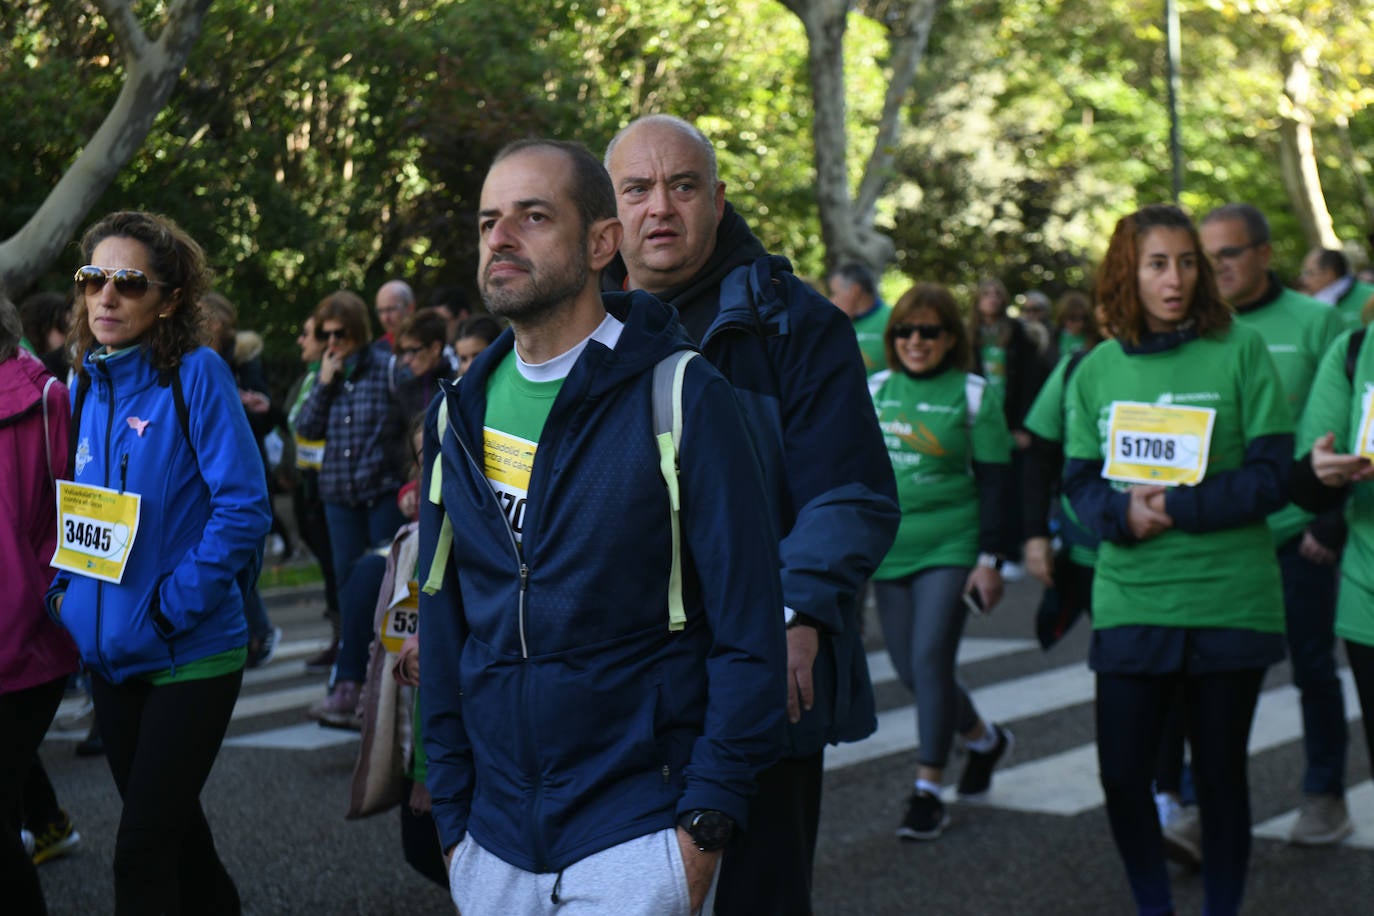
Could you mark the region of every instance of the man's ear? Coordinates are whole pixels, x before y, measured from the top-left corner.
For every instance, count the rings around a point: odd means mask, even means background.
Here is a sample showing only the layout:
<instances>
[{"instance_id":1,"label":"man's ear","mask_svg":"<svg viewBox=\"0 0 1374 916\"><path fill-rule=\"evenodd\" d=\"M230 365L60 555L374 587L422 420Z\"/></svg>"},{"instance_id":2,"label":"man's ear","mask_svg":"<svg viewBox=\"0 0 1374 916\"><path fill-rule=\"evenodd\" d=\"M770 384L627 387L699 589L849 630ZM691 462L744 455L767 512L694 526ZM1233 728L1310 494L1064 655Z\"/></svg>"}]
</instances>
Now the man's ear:
<instances>
[{"instance_id":1,"label":"man's ear","mask_svg":"<svg viewBox=\"0 0 1374 916\"><path fill-rule=\"evenodd\" d=\"M714 202L717 220L717 224L723 218L726 199L725 196L725 183L719 180L716 185Z\"/></svg>"},{"instance_id":2,"label":"man's ear","mask_svg":"<svg viewBox=\"0 0 1374 916\"><path fill-rule=\"evenodd\" d=\"M593 271L600 271L610 262L618 250L623 236L623 226L619 219L613 217L596 221L588 228L588 253L589 265Z\"/></svg>"}]
</instances>

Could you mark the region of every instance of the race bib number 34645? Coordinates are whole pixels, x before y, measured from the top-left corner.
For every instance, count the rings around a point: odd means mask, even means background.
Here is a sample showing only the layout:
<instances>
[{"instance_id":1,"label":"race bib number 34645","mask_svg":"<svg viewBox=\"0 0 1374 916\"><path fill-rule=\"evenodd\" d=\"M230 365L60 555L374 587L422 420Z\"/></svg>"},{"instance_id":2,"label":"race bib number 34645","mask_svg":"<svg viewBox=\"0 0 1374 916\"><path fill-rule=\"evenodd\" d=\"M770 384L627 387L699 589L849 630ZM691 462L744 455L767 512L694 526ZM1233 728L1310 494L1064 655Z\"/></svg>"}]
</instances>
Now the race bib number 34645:
<instances>
[{"instance_id":1,"label":"race bib number 34645","mask_svg":"<svg viewBox=\"0 0 1374 916\"><path fill-rule=\"evenodd\" d=\"M1189 486L1199 484L1205 476L1215 415L1215 409L1114 401L1111 408L1108 433L1109 452L1101 476L1115 481Z\"/></svg>"},{"instance_id":2,"label":"race bib number 34645","mask_svg":"<svg viewBox=\"0 0 1374 916\"><path fill-rule=\"evenodd\" d=\"M112 489L57 480L58 535L57 548L50 563L54 567L81 575L116 583L121 581L138 531L141 501L139 494L121 493Z\"/></svg>"}]
</instances>

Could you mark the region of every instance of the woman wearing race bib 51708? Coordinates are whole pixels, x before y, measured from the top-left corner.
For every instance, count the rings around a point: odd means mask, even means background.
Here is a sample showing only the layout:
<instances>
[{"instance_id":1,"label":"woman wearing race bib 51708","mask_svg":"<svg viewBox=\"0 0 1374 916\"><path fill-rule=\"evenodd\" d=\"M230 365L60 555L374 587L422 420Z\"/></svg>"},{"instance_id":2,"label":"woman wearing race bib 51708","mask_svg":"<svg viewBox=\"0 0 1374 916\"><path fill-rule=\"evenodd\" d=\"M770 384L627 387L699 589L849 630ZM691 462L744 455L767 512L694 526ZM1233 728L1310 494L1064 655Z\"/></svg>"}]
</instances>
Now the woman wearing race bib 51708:
<instances>
[{"instance_id":1,"label":"woman wearing race bib 51708","mask_svg":"<svg viewBox=\"0 0 1374 916\"><path fill-rule=\"evenodd\" d=\"M1265 668L1283 657L1284 620L1279 573L1265 516L1285 504L1293 443L1291 414L1276 370L1260 334L1231 320L1190 219L1177 206L1148 206L1118 221L1100 270L1095 293L1114 338L1085 356L1068 386L1065 488L1082 523L1102 538L1092 599L1094 631L1089 661L1095 673L1098 756L1109 821L1140 914L1174 912L1151 781L1166 709L1180 687L1202 822L1202 867L1207 913L1219 916L1239 910L1251 846L1246 745Z\"/></svg>"},{"instance_id":2,"label":"woman wearing race bib 51708","mask_svg":"<svg viewBox=\"0 0 1374 916\"><path fill-rule=\"evenodd\" d=\"M201 329L197 305L208 283L201 247L168 218L143 212L117 212L98 221L82 238L73 335L78 376L74 386L74 474L59 490L58 575L48 593L48 608L72 633L90 674L96 720L123 805L114 851L116 914L237 914L239 896L218 855L198 797L219 749L237 697L247 656L248 636L240 578L257 564L271 518L263 467L229 367L214 351L199 345Z\"/></svg>"}]
</instances>

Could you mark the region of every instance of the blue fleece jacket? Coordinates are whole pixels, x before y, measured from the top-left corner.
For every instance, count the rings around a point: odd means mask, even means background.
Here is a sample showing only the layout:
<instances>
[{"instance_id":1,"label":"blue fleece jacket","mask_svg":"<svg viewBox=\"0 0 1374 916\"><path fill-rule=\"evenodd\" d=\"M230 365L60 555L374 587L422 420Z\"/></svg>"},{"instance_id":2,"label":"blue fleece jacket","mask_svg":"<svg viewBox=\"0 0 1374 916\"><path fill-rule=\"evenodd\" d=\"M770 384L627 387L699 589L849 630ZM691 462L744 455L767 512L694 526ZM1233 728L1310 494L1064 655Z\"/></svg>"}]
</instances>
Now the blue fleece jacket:
<instances>
[{"instance_id":1,"label":"blue fleece jacket","mask_svg":"<svg viewBox=\"0 0 1374 916\"><path fill-rule=\"evenodd\" d=\"M91 378L76 434L74 481L141 495L140 522L122 581L116 584L66 572L59 573L47 595L50 609L58 593L65 593L59 617L77 643L84 662L114 684L136 675L168 670L191 661L245 646L248 639L241 594L235 578L253 559L270 526L271 514L263 466L229 367L214 351L203 347L187 353L179 370L188 412L189 430L182 432L172 391L139 348L103 360L89 355L84 365Z\"/></svg>"},{"instance_id":2,"label":"blue fleece jacket","mask_svg":"<svg viewBox=\"0 0 1374 916\"><path fill-rule=\"evenodd\" d=\"M512 353L509 330L477 358L460 382L443 384L450 420L441 446L436 429L437 404L431 407L425 429L426 483L442 461L442 506L423 500L419 569L429 571L445 512L452 523L453 543L439 592L421 597L421 704L430 793L442 846L449 849L469 830L482 846L519 869L552 872L621 842L673 826L679 813L698 808L721 810L743 826L756 773L776 760L782 747L785 697L785 651L776 541L756 461L732 389L704 359L689 361L684 381L680 475L686 628L670 632L667 595L672 556L668 499L652 427L652 369L659 360L690 345L670 309L646 294L607 293L603 301L626 324L614 351L592 340L567 377L543 428L532 471L520 550L481 467L487 381L493 368Z\"/></svg>"}]
</instances>

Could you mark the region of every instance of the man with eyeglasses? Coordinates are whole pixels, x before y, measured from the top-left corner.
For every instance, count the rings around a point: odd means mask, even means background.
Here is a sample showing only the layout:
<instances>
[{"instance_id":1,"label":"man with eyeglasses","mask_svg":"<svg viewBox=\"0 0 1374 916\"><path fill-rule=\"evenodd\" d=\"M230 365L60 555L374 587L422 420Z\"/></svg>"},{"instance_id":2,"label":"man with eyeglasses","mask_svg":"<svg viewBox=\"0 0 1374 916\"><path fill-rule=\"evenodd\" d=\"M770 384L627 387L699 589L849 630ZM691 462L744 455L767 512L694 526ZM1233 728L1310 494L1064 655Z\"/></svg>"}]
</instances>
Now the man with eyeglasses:
<instances>
[{"instance_id":1,"label":"man with eyeglasses","mask_svg":"<svg viewBox=\"0 0 1374 916\"><path fill-rule=\"evenodd\" d=\"M1374 286L1359 281L1352 272L1348 260L1342 251L1317 247L1311 250L1304 259L1299 277L1299 287L1301 291L1323 303L1334 306L1350 327L1361 327L1364 323L1362 317L1364 308L1374 297Z\"/></svg>"},{"instance_id":2,"label":"man with eyeglasses","mask_svg":"<svg viewBox=\"0 0 1374 916\"><path fill-rule=\"evenodd\" d=\"M676 307L688 334L735 388L764 467L781 558L788 654L786 693L790 724L785 758L759 775L759 793L750 804L749 828L726 852L716 914L805 914L811 912L812 869L820 813L824 745L864 739L876 729L875 706L860 630L860 589L891 546L899 523L895 480L877 422L855 336L847 316L795 277L786 258L772 257L726 199L711 141L692 124L670 115L652 115L631 123L611 141L605 156L625 233L618 254L603 274L603 289L645 290Z\"/></svg>"},{"instance_id":3,"label":"man with eyeglasses","mask_svg":"<svg viewBox=\"0 0 1374 916\"><path fill-rule=\"evenodd\" d=\"M415 310L415 297L412 289L404 280L394 279L383 284L378 290L375 297L375 312L384 332L373 344L374 348L389 354L394 348L396 332Z\"/></svg>"},{"instance_id":4,"label":"man with eyeglasses","mask_svg":"<svg viewBox=\"0 0 1374 916\"><path fill-rule=\"evenodd\" d=\"M1348 739L1342 686L1336 671L1334 626L1338 559L1346 534L1340 511L1315 517L1291 504L1269 517L1282 577L1286 617L1286 632L1295 683L1301 693L1306 763L1300 812L1289 836L1293 844L1313 846L1337 843L1352 831L1344 795L1345 758ZM1268 221L1256 207L1242 203L1229 203L1210 212L1198 227L1205 254L1214 265L1220 294L1236 311L1238 320L1255 328L1264 337L1283 382L1295 422L1300 421L1317 365L1333 341L1345 330L1345 323L1334 309L1282 285L1270 267L1272 253ZM1304 451L1311 443L1298 443Z\"/></svg>"}]
</instances>

